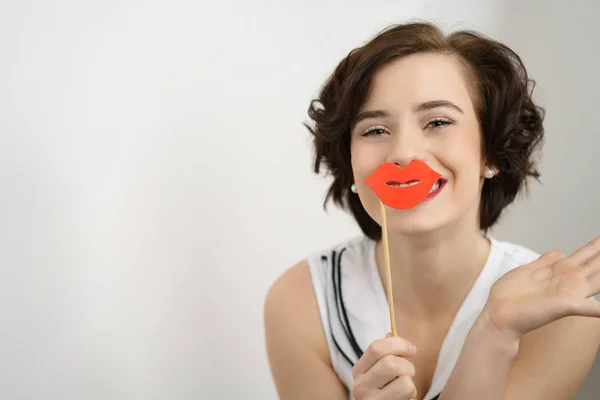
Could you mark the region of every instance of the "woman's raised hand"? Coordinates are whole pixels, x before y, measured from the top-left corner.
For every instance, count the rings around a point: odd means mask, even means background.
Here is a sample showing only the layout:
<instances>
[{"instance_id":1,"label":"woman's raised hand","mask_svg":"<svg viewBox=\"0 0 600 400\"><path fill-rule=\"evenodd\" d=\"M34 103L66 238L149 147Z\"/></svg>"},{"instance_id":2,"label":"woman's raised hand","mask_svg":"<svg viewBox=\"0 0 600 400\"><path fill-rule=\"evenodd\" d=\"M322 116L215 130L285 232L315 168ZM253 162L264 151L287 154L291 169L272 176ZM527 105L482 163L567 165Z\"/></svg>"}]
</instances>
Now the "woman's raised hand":
<instances>
[{"instance_id":1,"label":"woman's raised hand","mask_svg":"<svg viewBox=\"0 0 600 400\"><path fill-rule=\"evenodd\" d=\"M600 293L600 236L568 257L559 252L548 252L533 262L514 269L505 274L492 286L488 300L481 316L490 320L491 326L518 338L526 333L567 316L600 317L600 303L590 297Z\"/></svg>"}]
</instances>

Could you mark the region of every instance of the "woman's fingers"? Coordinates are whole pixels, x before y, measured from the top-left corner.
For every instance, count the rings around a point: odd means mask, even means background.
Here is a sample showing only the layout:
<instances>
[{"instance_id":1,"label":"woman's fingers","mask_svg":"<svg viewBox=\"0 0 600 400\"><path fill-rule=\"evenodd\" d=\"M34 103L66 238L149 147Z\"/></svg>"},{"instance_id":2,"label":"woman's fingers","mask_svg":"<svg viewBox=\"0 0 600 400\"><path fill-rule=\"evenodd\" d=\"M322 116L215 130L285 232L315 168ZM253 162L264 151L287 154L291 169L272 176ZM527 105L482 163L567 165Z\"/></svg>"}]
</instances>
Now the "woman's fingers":
<instances>
[{"instance_id":1,"label":"woman's fingers","mask_svg":"<svg viewBox=\"0 0 600 400\"><path fill-rule=\"evenodd\" d=\"M587 277L589 292L587 295L589 297L594 296L600 294L600 253L588 261L584 267L585 272Z\"/></svg>"},{"instance_id":2,"label":"woman's fingers","mask_svg":"<svg viewBox=\"0 0 600 400\"><path fill-rule=\"evenodd\" d=\"M575 277L579 277L582 270L589 283L589 292L588 297L600 293L600 278L595 274L600 271L600 236L581 247L568 257L565 257L563 253L556 251L546 253L528 266L533 271L532 280L534 284L539 283L543 287L546 281L555 277L561 277L562 282L577 284ZM593 275L596 279L591 279Z\"/></svg>"},{"instance_id":3,"label":"woman's fingers","mask_svg":"<svg viewBox=\"0 0 600 400\"><path fill-rule=\"evenodd\" d=\"M415 370L413 364L404 358L392 355L387 355L382 358L366 373L358 376L354 383L353 392L356 399L364 399L376 397L382 389L398 378L404 376L411 378L415 376Z\"/></svg>"},{"instance_id":4,"label":"woman's fingers","mask_svg":"<svg viewBox=\"0 0 600 400\"><path fill-rule=\"evenodd\" d=\"M357 391L364 395L364 392L370 390L377 390L382 388L387 385L395 379L404 375L412 378L415 374L415 370L414 366L411 362L404 358L393 355L387 355L382 358L366 373L359 376L355 382L355 385L358 386Z\"/></svg>"},{"instance_id":5,"label":"woman's fingers","mask_svg":"<svg viewBox=\"0 0 600 400\"><path fill-rule=\"evenodd\" d=\"M404 375L391 382L382 389L379 394L376 398L376 400L396 400L403 399L401 400L416 399L417 397L417 391L413 381L411 377Z\"/></svg>"},{"instance_id":6,"label":"woman's fingers","mask_svg":"<svg viewBox=\"0 0 600 400\"><path fill-rule=\"evenodd\" d=\"M557 264L565 264L564 270L567 271L569 267L582 269L587 280L587 285L588 291L586 294L586 298L599 294L600 294L600 237L598 237L583 246L576 251L569 257L563 261ZM583 308L588 311L577 314L595 316L593 309Z\"/></svg>"},{"instance_id":7,"label":"woman's fingers","mask_svg":"<svg viewBox=\"0 0 600 400\"><path fill-rule=\"evenodd\" d=\"M586 245L588 256L585 261L582 265L587 276L593 275L600 271L600 238L597 238L587 245Z\"/></svg>"},{"instance_id":8,"label":"woman's fingers","mask_svg":"<svg viewBox=\"0 0 600 400\"><path fill-rule=\"evenodd\" d=\"M400 357L409 357L416 354L416 348L408 341L397 336L393 336L377 340L371 343L362 356L355 365L352 370L352 372L354 379L370 370L379 360L388 355L392 355Z\"/></svg>"},{"instance_id":9,"label":"woman's fingers","mask_svg":"<svg viewBox=\"0 0 600 400\"><path fill-rule=\"evenodd\" d=\"M600 252L600 237L593 240L573 253L569 258L570 262L576 265L583 267L586 271L586 276L595 272L593 268L589 268L588 265Z\"/></svg>"},{"instance_id":10,"label":"woman's fingers","mask_svg":"<svg viewBox=\"0 0 600 400\"><path fill-rule=\"evenodd\" d=\"M412 363L404 358L416 355L416 348L408 341L402 338L388 334L386 337L372 342L352 369L354 381L352 392L356 399L381 399L390 398L407 400L411 397L404 397L403 393L407 392L409 396L414 385L411 378L415 373L415 369ZM387 387L393 384L392 389Z\"/></svg>"}]
</instances>

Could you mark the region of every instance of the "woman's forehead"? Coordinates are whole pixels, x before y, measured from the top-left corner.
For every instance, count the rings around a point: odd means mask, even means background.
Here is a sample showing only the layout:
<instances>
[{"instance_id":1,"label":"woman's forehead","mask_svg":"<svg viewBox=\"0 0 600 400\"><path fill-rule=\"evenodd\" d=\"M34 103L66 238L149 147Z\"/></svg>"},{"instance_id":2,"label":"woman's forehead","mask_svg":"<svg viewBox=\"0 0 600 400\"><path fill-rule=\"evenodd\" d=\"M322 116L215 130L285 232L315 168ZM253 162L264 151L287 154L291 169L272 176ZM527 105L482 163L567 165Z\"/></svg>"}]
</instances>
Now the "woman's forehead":
<instances>
[{"instance_id":1,"label":"woman's forehead","mask_svg":"<svg viewBox=\"0 0 600 400\"><path fill-rule=\"evenodd\" d=\"M381 68L375 75L368 99L364 104L364 108L380 108L385 106L404 107L412 107L416 104L437 100L447 100L465 107L471 103L471 95L469 91L469 83L464 66L454 56L431 53L424 53L404 57L393 61Z\"/></svg>"}]
</instances>

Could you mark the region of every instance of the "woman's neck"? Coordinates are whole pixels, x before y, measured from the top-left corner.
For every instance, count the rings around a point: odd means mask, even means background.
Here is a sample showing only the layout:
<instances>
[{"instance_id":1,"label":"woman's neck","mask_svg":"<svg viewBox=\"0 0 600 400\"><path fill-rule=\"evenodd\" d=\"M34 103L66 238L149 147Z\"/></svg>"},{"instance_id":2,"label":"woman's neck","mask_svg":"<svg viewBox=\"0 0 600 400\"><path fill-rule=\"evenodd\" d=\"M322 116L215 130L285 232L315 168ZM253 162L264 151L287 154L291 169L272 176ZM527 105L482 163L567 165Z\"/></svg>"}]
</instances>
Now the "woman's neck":
<instances>
[{"instance_id":1,"label":"woman's neck","mask_svg":"<svg viewBox=\"0 0 600 400\"><path fill-rule=\"evenodd\" d=\"M462 302L477 278L489 255L490 243L477 229L467 228L459 223L436 232L418 235L389 234L389 246L394 302L403 314L416 318L428 319L447 314L450 311L455 312ZM382 242L378 241L376 248L376 258L380 275L385 283L385 268Z\"/></svg>"}]
</instances>

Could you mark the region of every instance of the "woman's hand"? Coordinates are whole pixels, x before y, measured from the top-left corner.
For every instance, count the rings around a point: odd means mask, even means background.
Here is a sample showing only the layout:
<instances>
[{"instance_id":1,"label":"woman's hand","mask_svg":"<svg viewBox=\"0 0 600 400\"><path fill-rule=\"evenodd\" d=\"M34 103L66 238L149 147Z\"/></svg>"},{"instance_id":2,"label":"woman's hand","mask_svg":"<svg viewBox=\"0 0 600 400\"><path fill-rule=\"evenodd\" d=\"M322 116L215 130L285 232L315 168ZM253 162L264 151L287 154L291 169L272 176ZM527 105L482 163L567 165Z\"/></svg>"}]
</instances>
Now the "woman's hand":
<instances>
[{"instance_id":1,"label":"woman's hand","mask_svg":"<svg viewBox=\"0 0 600 400\"><path fill-rule=\"evenodd\" d=\"M416 399L417 393L412 379L415 373L414 365L405 358L416 355L416 348L409 342L399 337L388 334L385 338L373 341L352 369L354 384L352 391L353 396L358 400L384 400L388 399L401 400Z\"/></svg>"},{"instance_id":2,"label":"woman's hand","mask_svg":"<svg viewBox=\"0 0 600 400\"><path fill-rule=\"evenodd\" d=\"M510 271L503 276L492 286L488 300L480 317L489 322L489 326L517 339L526 333L567 316L600 317L600 303L589 298L600 293L600 236L568 257L559 252L546 253L535 261Z\"/></svg>"}]
</instances>

